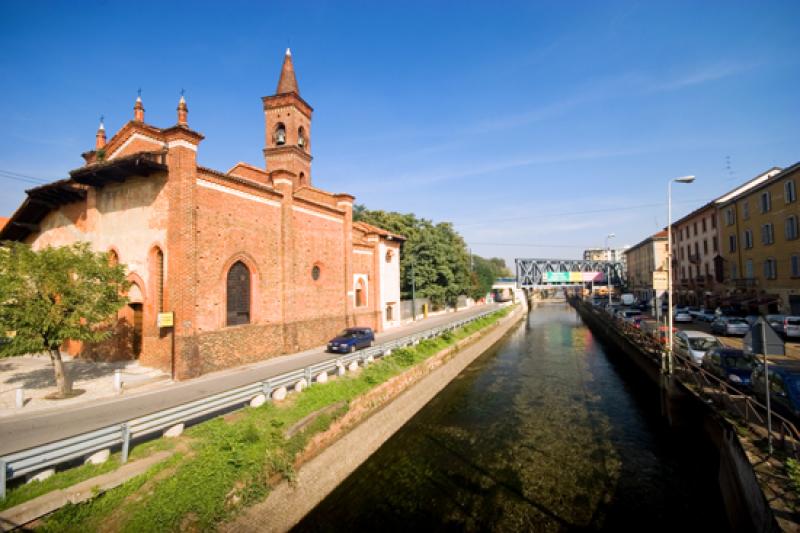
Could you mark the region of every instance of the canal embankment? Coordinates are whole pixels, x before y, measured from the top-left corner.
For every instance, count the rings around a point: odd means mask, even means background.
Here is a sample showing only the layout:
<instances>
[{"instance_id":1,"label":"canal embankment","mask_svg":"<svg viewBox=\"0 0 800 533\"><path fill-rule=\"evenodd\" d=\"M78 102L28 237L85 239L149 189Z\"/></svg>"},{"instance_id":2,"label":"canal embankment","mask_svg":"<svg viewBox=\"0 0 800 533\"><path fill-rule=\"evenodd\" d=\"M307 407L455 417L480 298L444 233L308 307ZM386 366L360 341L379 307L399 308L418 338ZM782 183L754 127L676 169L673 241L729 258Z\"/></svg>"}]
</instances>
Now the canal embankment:
<instances>
[{"instance_id":1,"label":"canal embankment","mask_svg":"<svg viewBox=\"0 0 800 533\"><path fill-rule=\"evenodd\" d=\"M517 305L509 314L489 328L477 332L432 356L423 363L389 380L353 402L347 414L335 423L325 432L316 436L300 457L301 465L291 480L281 482L264 501L250 508L235 520L222 526L220 530L229 532L258 531L288 531L316 506L470 364L502 339L525 316L525 310Z\"/></svg>"},{"instance_id":2,"label":"canal embankment","mask_svg":"<svg viewBox=\"0 0 800 533\"><path fill-rule=\"evenodd\" d=\"M723 387L717 388L699 367L685 361L678 361L681 370L670 375L663 372L669 366L662 349L650 343L641 343L645 336L626 329L605 314L579 299L571 302L588 327L629 365L636 368L659 393L662 414L672 428L701 437L714 446L719 458L718 477L719 488L729 522L738 531L797 531L800 526L797 513L797 493L787 475L785 463L796 454L796 443L783 442L787 448L769 455L766 448L766 434L755 416L747 417L748 413L754 412L752 401ZM744 410L739 406L746 402Z\"/></svg>"}]
</instances>

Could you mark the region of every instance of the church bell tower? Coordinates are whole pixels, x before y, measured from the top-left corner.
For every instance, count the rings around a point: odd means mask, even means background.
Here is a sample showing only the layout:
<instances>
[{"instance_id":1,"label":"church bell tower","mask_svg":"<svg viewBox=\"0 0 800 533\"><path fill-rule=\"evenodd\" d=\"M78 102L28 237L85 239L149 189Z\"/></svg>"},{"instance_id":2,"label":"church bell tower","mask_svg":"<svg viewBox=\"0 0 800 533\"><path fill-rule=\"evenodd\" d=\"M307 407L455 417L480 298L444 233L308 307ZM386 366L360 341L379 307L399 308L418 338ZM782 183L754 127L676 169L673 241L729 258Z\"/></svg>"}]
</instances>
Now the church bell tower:
<instances>
[{"instance_id":1,"label":"church bell tower","mask_svg":"<svg viewBox=\"0 0 800 533\"><path fill-rule=\"evenodd\" d=\"M284 180L287 175L292 181L292 189L311 185L311 163L312 159L310 147L312 108L301 98L292 60L291 51L287 48L275 95L262 97L265 116L266 141L264 151L266 170L271 174L279 170Z\"/></svg>"}]
</instances>

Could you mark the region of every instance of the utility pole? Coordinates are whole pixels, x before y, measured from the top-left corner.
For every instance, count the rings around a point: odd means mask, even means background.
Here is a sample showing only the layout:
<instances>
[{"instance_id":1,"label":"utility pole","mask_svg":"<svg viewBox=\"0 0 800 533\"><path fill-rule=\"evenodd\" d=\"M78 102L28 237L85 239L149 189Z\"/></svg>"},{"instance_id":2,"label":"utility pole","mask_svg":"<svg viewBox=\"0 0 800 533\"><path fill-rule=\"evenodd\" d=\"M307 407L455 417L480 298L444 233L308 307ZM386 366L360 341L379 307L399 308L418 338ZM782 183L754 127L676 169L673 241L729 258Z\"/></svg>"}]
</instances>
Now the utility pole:
<instances>
[{"instance_id":1,"label":"utility pole","mask_svg":"<svg viewBox=\"0 0 800 533\"><path fill-rule=\"evenodd\" d=\"M412 317L413 321L416 321L416 311L415 280L415 263L413 257L411 259L411 273L412 295Z\"/></svg>"}]
</instances>

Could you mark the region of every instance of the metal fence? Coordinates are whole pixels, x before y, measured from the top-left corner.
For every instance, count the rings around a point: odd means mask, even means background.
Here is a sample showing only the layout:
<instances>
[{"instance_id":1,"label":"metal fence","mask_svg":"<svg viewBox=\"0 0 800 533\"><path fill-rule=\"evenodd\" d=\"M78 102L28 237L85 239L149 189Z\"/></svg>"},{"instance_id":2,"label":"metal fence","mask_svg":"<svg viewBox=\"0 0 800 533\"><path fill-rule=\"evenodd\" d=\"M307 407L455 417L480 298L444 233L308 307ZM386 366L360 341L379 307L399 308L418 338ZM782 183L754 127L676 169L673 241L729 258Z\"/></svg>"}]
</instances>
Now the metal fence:
<instances>
[{"instance_id":1,"label":"metal fence","mask_svg":"<svg viewBox=\"0 0 800 533\"><path fill-rule=\"evenodd\" d=\"M688 357L674 353L673 360L675 365L674 374L679 379L699 396L721 410L725 411L742 421L747 429L758 439L770 437L789 456L800 459L800 431L793 422L773 410L768 414L767 407L753 396L751 391L743 390L726 382L703 368ZM619 333L626 337L642 351L655 365L660 365L665 352L664 347L656 338L622 320L612 318L604 311L593 307L592 311L604 319ZM767 424L767 416L771 416L771 425Z\"/></svg>"},{"instance_id":2,"label":"metal fence","mask_svg":"<svg viewBox=\"0 0 800 533\"><path fill-rule=\"evenodd\" d=\"M308 386L324 372L337 372L341 368L346 368L354 362L360 365L389 354L392 350L416 344L423 340L433 338L495 313L496 308L457 321L409 335L355 352L335 356L317 363L227 391L208 396L124 422L115 424L0 457L0 499L4 499L7 481L83 458L100 451L117 447L121 448L121 463L127 462L131 440L159 433L178 424L193 422L248 403L257 396L263 394L269 400L273 391L281 387Z\"/></svg>"}]
</instances>

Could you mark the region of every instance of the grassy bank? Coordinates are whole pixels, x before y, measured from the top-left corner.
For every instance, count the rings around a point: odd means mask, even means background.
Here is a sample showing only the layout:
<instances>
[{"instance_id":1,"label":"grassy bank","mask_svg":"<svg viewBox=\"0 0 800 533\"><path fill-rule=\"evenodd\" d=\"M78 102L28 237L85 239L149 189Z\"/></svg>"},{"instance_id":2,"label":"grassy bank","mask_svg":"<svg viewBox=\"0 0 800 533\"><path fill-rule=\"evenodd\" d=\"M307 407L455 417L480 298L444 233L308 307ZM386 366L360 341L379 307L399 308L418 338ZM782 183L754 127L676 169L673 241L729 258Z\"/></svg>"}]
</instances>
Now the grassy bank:
<instances>
[{"instance_id":1,"label":"grassy bank","mask_svg":"<svg viewBox=\"0 0 800 533\"><path fill-rule=\"evenodd\" d=\"M133 531L206 530L245 507L265 498L273 484L283 478L293 479L295 459L313 436L327 429L331 423L348 411L350 401L468 336L496 322L511 311L505 308L453 332L425 341L411 348L400 349L355 373L331 381L326 384L313 386L281 403L268 403L258 408L249 408L190 427L179 439L154 441L150 446L175 448L177 453L167 461L123 485L82 504L67 506L49 516L38 527L44 531ZM18 489L8 496L19 502L21 496L12 496L14 492L36 490L35 485L66 486L99 473L86 469L82 474L64 472L41 484L35 483ZM148 451L146 445L133 450L140 457Z\"/></svg>"}]
</instances>

